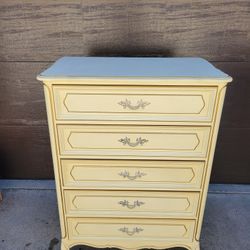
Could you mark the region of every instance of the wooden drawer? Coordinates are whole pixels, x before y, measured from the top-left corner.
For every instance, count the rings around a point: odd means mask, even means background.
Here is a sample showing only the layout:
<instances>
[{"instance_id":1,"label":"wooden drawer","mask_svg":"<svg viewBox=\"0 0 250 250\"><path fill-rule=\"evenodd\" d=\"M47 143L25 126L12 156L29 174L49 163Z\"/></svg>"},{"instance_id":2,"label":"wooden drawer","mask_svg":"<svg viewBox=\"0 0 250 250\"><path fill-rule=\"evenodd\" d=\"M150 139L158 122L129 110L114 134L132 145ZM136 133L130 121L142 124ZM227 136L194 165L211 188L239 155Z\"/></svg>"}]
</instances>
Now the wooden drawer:
<instances>
[{"instance_id":1,"label":"wooden drawer","mask_svg":"<svg viewBox=\"0 0 250 250\"><path fill-rule=\"evenodd\" d=\"M159 87L132 87L134 86L127 87L121 86L117 87L105 86L55 86L53 89L55 102L56 118L59 120L103 120L112 121L113 120L122 121L188 121L192 122L197 121L211 121L213 113L217 87Z\"/></svg>"},{"instance_id":2,"label":"wooden drawer","mask_svg":"<svg viewBox=\"0 0 250 250\"><path fill-rule=\"evenodd\" d=\"M126 240L126 246L131 247L132 242L138 241L139 245L144 243L157 245L157 242L165 241L166 242L173 242L184 241L188 242L192 241L194 230L195 221L193 220L155 219L132 219L90 218L68 218L69 238L81 240L84 242L89 239L95 239L96 243L100 240L104 239L111 245L122 240Z\"/></svg>"},{"instance_id":3,"label":"wooden drawer","mask_svg":"<svg viewBox=\"0 0 250 250\"><path fill-rule=\"evenodd\" d=\"M63 182L65 187L72 188L99 189L130 189L134 190L143 189L147 190L148 189L157 190L155 189L165 190L169 189L200 190L204 169L204 162L192 161L148 161L102 160L69 160L61 160Z\"/></svg>"},{"instance_id":4,"label":"wooden drawer","mask_svg":"<svg viewBox=\"0 0 250 250\"><path fill-rule=\"evenodd\" d=\"M182 127L160 126L106 126L64 125L58 125L60 152L61 155L66 156L84 156L100 158L121 158L125 157L136 158L181 158L206 158L210 128L208 127Z\"/></svg>"},{"instance_id":5,"label":"wooden drawer","mask_svg":"<svg viewBox=\"0 0 250 250\"><path fill-rule=\"evenodd\" d=\"M191 192L169 192L121 191L99 191L77 190L74 191L70 190L65 190L64 193L65 196L66 212L68 216L87 217L89 216L94 217L128 217L167 218L195 218L196 216L199 197L199 193Z\"/></svg>"}]
</instances>

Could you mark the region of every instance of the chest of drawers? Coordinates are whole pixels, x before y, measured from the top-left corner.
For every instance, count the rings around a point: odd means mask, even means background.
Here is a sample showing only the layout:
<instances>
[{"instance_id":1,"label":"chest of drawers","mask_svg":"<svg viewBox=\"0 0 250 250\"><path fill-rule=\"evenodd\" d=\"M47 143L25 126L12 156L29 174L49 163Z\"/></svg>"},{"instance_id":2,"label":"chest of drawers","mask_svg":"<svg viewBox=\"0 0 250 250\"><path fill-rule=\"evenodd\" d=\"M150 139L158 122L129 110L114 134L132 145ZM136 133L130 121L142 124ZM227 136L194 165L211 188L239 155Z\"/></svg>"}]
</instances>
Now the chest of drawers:
<instances>
[{"instance_id":1,"label":"chest of drawers","mask_svg":"<svg viewBox=\"0 0 250 250\"><path fill-rule=\"evenodd\" d=\"M190 250L198 250L200 234L213 158L226 87L231 78L201 58L109 58L87 57L63 57L37 77L44 85L58 202L62 238L61 249L67 250L77 245L87 245L99 248L116 247L121 249L162 248L183 247Z\"/></svg>"}]
</instances>

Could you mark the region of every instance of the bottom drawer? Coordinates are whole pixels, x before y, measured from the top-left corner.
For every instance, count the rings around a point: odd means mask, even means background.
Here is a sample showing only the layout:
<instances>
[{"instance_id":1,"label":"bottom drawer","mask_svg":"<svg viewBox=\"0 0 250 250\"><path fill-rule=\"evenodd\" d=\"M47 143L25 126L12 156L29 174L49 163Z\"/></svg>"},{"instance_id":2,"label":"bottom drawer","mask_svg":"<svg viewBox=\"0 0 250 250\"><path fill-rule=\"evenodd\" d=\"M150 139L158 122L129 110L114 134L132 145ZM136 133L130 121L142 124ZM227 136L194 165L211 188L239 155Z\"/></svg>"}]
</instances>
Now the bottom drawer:
<instances>
[{"instance_id":1,"label":"bottom drawer","mask_svg":"<svg viewBox=\"0 0 250 250\"><path fill-rule=\"evenodd\" d=\"M127 241L133 240L143 241L147 242L148 241L152 243L160 241L171 242L182 241L191 242L193 238L194 230L195 220L150 219L122 219L98 218L100 219L92 218L68 218L68 223L69 235L70 239L75 240L84 240L85 238L87 243L89 238L93 238L101 240L105 238L110 244L115 243L118 239L122 240L123 239Z\"/></svg>"}]
</instances>

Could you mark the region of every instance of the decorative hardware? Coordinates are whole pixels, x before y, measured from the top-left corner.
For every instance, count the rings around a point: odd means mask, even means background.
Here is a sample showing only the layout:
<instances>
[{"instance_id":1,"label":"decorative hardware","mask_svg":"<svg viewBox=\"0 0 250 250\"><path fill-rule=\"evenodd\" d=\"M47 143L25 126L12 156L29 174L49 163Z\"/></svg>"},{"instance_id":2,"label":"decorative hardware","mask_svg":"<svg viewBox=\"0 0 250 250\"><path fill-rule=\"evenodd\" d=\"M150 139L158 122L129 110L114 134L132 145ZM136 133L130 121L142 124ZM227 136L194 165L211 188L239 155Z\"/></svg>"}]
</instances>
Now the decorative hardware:
<instances>
[{"instance_id":1,"label":"decorative hardware","mask_svg":"<svg viewBox=\"0 0 250 250\"><path fill-rule=\"evenodd\" d=\"M145 204L146 203L137 200L133 202L135 203L131 204L130 204L128 200L122 200L124 201L119 201L118 204L123 205L121 206L126 207L130 209L133 209L137 207L141 207L140 206Z\"/></svg>"},{"instance_id":2,"label":"decorative hardware","mask_svg":"<svg viewBox=\"0 0 250 250\"><path fill-rule=\"evenodd\" d=\"M135 146L141 145L141 146L145 143L149 141L147 139L143 139L140 137L136 139L136 142L132 142L131 143L130 138L126 137L124 138L122 138L118 140L120 142L124 145L128 144L128 145L132 147L137 147Z\"/></svg>"},{"instance_id":3,"label":"decorative hardware","mask_svg":"<svg viewBox=\"0 0 250 250\"><path fill-rule=\"evenodd\" d=\"M140 178L146 175L147 174L139 171L136 172L134 176L130 176L130 173L126 170L124 171L119 173L119 175L123 177L124 178L128 178L130 180L134 180L138 178Z\"/></svg>"},{"instance_id":4,"label":"decorative hardware","mask_svg":"<svg viewBox=\"0 0 250 250\"><path fill-rule=\"evenodd\" d=\"M142 99L136 102L138 103L136 105L132 105L131 102L131 100L130 102L127 98L125 101L120 101L118 104L122 106L125 110L127 108L131 110L136 110L140 108L144 109L146 106L150 104L150 102L143 101Z\"/></svg>"},{"instance_id":5,"label":"decorative hardware","mask_svg":"<svg viewBox=\"0 0 250 250\"><path fill-rule=\"evenodd\" d=\"M122 227L124 228L120 228L119 231L120 231L127 234L127 235L132 236L136 233L139 233L144 230L144 229L137 227L135 227L132 231L128 231L130 230L126 227Z\"/></svg>"}]
</instances>

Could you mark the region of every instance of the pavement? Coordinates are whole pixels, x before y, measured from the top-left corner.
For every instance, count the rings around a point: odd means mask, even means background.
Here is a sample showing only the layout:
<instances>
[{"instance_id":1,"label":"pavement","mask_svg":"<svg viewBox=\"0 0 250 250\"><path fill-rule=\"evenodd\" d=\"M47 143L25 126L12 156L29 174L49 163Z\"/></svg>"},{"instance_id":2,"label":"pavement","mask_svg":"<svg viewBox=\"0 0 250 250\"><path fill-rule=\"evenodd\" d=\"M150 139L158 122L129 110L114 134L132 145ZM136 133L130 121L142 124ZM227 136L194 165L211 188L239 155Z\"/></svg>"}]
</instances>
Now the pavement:
<instances>
[{"instance_id":1,"label":"pavement","mask_svg":"<svg viewBox=\"0 0 250 250\"><path fill-rule=\"evenodd\" d=\"M0 250L60 250L60 231L54 181L9 180L0 180L0 189L3 195L3 200L0 204ZM250 185L225 185L215 184L210 186L202 231L201 242L201 250L250 250ZM77 250L82 248L73 248Z\"/></svg>"}]
</instances>

